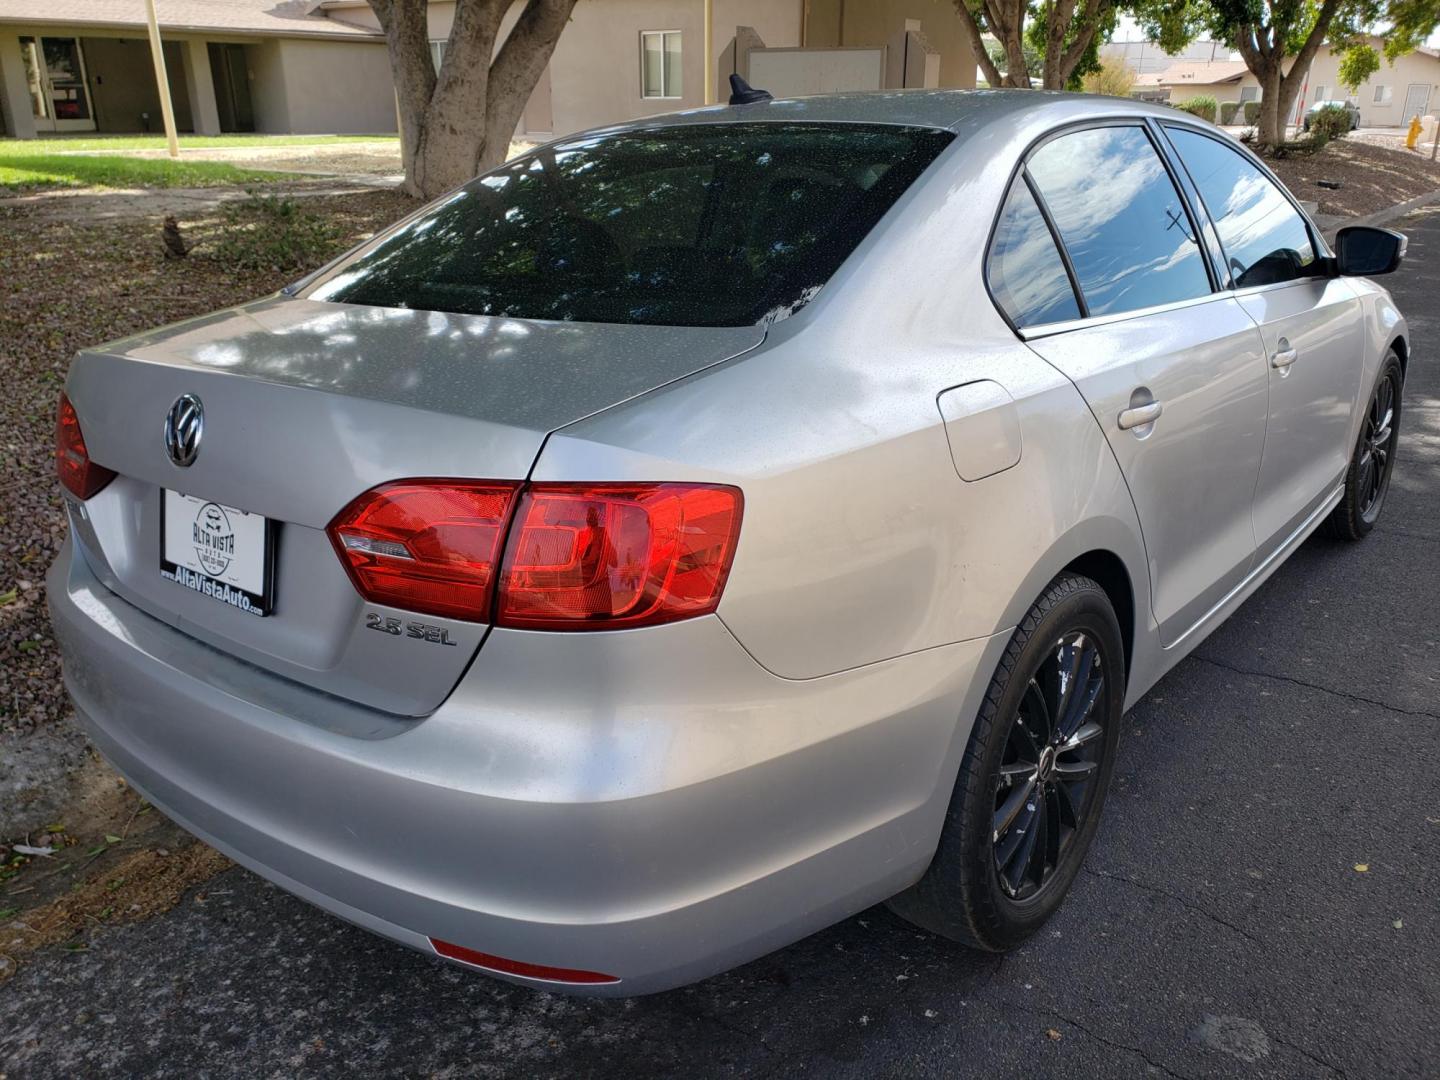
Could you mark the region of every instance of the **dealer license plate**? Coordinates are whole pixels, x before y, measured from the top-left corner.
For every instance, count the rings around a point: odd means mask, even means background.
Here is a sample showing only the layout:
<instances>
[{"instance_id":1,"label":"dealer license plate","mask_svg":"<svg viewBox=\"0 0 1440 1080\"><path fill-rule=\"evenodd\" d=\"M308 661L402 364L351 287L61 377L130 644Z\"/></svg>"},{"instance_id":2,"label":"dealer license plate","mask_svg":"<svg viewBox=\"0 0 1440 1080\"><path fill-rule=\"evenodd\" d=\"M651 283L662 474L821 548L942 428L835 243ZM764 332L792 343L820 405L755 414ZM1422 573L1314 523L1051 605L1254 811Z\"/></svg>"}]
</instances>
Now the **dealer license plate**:
<instances>
[{"instance_id":1,"label":"dealer license plate","mask_svg":"<svg viewBox=\"0 0 1440 1080\"><path fill-rule=\"evenodd\" d=\"M160 568L162 577L243 612L262 617L270 614L273 606L273 523L263 516L166 489L163 493L161 520L161 553Z\"/></svg>"}]
</instances>

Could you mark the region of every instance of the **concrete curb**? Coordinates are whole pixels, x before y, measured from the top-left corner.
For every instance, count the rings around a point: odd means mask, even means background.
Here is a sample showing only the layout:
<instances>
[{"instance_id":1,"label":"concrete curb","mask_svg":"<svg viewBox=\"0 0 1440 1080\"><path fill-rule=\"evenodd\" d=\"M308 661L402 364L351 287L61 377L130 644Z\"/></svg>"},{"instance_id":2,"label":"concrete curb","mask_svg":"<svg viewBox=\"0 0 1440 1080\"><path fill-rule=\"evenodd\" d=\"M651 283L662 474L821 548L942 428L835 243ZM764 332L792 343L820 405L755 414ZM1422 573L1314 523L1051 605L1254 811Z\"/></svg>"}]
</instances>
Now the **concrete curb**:
<instances>
[{"instance_id":1,"label":"concrete curb","mask_svg":"<svg viewBox=\"0 0 1440 1080\"><path fill-rule=\"evenodd\" d=\"M1362 217L1354 218L1338 217L1334 215L1313 215L1314 219L1328 240L1333 240L1335 233L1340 227L1352 225L1380 226L1407 215L1415 210L1440 202L1440 188L1430 192Z\"/></svg>"}]
</instances>

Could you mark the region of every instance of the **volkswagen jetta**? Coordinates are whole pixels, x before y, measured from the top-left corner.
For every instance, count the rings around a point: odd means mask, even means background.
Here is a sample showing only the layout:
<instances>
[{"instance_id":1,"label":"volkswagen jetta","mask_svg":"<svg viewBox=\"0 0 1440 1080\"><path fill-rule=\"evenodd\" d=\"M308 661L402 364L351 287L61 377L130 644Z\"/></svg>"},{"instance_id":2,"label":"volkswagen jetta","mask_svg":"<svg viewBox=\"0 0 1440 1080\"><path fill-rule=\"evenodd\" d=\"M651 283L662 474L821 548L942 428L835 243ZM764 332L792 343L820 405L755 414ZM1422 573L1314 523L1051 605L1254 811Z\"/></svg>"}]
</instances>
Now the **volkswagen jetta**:
<instances>
[{"instance_id":1,"label":"volkswagen jetta","mask_svg":"<svg viewBox=\"0 0 1440 1080\"><path fill-rule=\"evenodd\" d=\"M1228 616L1317 528L1357 541L1376 523L1391 478L1408 344L1406 323L1373 277L1399 266L1404 237L1378 229L1342 229L1333 250L1263 163L1204 121L1132 101L1052 94L931 91L823 97L712 108L587 132L520 156L413 215L280 295L81 352L60 402L56 455L72 528L48 587L69 690L94 743L157 807L236 860L325 909L408 945L531 985L622 995L668 988L741 963L882 900L923 926L988 951L1015 947L1057 910L1097 830L1126 709Z\"/></svg>"}]
</instances>

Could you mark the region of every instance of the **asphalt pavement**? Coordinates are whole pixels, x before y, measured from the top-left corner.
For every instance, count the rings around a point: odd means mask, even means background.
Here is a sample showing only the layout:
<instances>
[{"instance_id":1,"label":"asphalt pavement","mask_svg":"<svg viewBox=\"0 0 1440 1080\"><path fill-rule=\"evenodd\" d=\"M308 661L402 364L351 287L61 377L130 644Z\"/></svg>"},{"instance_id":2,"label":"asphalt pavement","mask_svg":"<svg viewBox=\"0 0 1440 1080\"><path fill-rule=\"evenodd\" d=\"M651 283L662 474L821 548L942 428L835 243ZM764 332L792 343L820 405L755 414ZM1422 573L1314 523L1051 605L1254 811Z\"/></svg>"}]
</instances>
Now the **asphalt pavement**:
<instances>
[{"instance_id":1,"label":"asphalt pavement","mask_svg":"<svg viewBox=\"0 0 1440 1080\"><path fill-rule=\"evenodd\" d=\"M708 1076L749 1075L1012 1077L1437 1077L1440 1066L1440 446L1440 210L1398 223L1412 237L1406 267L1389 282L1413 330L1400 460L1380 526L1358 546L1312 539L1230 620L1128 714L1114 785L1097 842L1065 907L1037 938L1007 958L978 955L925 934L878 907L738 970L680 991L627 1001L587 1001L543 994L447 967L329 917L236 868L167 914L144 923L95 931L89 952L41 954L0 990L0 1077Z\"/></svg>"}]
</instances>

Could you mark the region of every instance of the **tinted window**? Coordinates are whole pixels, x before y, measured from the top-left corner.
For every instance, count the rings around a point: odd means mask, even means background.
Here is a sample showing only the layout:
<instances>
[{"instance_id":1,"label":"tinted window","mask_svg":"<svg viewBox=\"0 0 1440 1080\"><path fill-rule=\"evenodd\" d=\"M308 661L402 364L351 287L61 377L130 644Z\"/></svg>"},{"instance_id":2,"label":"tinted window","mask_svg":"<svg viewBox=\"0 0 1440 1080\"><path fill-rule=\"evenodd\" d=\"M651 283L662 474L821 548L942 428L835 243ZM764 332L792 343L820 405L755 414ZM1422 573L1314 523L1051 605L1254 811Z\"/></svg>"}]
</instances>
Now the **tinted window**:
<instances>
[{"instance_id":1,"label":"tinted window","mask_svg":"<svg viewBox=\"0 0 1440 1080\"><path fill-rule=\"evenodd\" d=\"M1276 185L1237 151L1205 135L1172 128L1167 131L1194 182L1217 230L1236 288L1281 282L1304 276L1316 257L1304 220Z\"/></svg>"},{"instance_id":2,"label":"tinted window","mask_svg":"<svg viewBox=\"0 0 1440 1080\"><path fill-rule=\"evenodd\" d=\"M1075 132L1045 144L1027 164L1065 244L1091 315L1122 312L1201 296L1211 292L1207 271L1184 205L1146 133L1139 127L1107 127Z\"/></svg>"},{"instance_id":3,"label":"tinted window","mask_svg":"<svg viewBox=\"0 0 1440 1080\"><path fill-rule=\"evenodd\" d=\"M517 159L462 188L416 219L380 238L307 295L317 300L534 319L681 325L746 325L791 311L811 298L899 196L952 138L947 132L890 126L762 123L681 126L592 137L552 145Z\"/></svg>"},{"instance_id":4,"label":"tinted window","mask_svg":"<svg viewBox=\"0 0 1440 1080\"><path fill-rule=\"evenodd\" d=\"M998 222L987 265L988 280L995 299L1016 326L1024 327L1077 318L1080 314L1072 286L1051 233L1024 179L1015 179Z\"/></svg>"}]
</instances>

